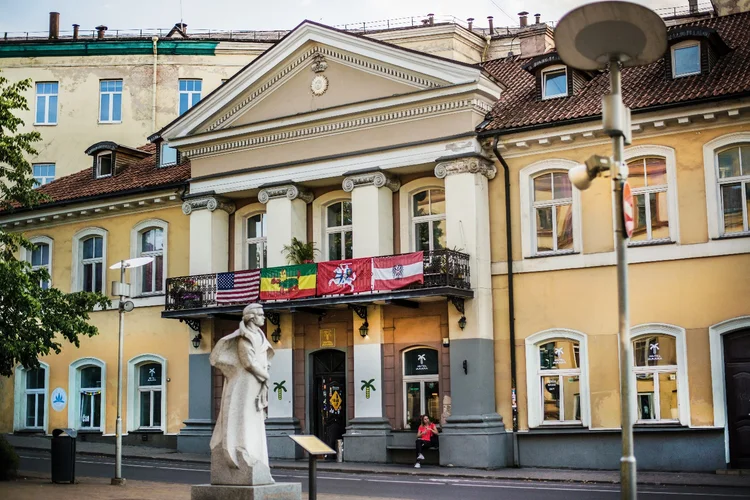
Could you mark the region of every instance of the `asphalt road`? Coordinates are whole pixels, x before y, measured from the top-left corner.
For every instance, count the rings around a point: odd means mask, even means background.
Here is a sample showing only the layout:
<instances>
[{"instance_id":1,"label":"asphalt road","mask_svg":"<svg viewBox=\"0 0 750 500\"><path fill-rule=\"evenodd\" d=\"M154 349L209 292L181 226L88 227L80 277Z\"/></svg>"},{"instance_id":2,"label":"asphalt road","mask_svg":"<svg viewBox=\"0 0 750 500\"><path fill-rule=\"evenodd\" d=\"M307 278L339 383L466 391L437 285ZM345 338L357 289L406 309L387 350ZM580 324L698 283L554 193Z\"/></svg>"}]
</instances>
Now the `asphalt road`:
<instances>
[{"instance_id":1,"label":"asphalt road","mask_svg":"<svg viewBox=\"0 0 750 500\"><path fill-rule=\"evenodd\" d=\"M376 474L360 475L318 471L318 493L358 497L439 500L471 499L534 500L540 499L571 500L591 500L596 499L615 500L619 498L619 487L615 485L495 480L479 480L455 478L439 478ZM209 483L209 464L181 463L144 459L123 459L123 475L126 479L191 484ZM737 488L677 487L639 486L639 498L650 500L673 500L682 498L699 500L716 499L750 499L750 493ZM113 457L79 456L76 463L76 477L111 477L114 470ZM21 451L21 471L50 472L49 454L44 452ZM300 470L277 469L272 472L277 482L301 482L303 491L307 491L307 472Z\"/></svg>"}]
</instances>

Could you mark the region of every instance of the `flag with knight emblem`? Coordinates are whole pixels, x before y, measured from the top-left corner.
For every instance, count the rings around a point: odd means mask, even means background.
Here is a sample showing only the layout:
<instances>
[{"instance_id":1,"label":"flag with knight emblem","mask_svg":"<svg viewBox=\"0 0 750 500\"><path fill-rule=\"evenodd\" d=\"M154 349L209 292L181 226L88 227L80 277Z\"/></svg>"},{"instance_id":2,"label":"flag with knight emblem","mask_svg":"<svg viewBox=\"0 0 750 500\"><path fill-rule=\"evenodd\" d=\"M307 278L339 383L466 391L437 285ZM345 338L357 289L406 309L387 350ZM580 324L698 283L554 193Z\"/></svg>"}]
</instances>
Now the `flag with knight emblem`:
<instances>
[{"instance_id":1,"label":"flag with knight emblem","mask_svg":"<svg viewBox=\"0 0 750 500\"><path fill-rule=\"evenodd\" d=\"M372 272L372 258L361 258L359 259L353 259L322 262L318 263L317 290L317 295L349 294L354 293L368 292L371 290Z\"/></svg>"},{"instance_id":2,"label":"flag with knight emblem","mask_svg":"<svg viewBox=\"0 0 750 500\"><path fill-rule=\"evenodd\" d=\"M386 257L379 257L373 258L373 267L372 267L374 290L394 290L402 288L415 283L424 283L424 263L423 265L424 252L421 251L412 253Z\"/></svg>"}]
</instances>

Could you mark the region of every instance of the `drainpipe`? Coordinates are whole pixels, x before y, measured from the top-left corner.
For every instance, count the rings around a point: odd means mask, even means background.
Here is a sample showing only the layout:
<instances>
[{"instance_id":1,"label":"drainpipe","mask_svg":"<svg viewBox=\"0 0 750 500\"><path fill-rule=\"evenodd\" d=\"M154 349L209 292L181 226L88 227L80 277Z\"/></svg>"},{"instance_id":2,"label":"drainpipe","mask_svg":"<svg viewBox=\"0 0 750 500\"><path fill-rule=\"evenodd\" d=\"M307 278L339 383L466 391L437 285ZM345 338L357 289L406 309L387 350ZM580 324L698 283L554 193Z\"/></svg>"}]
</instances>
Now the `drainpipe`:
<instances>
[{"instance_id":1,"label":"drainpipe","mask_svg":"<svg viewBox=\"0 0 750 500\"><path fill-rule=\"evenodd\" d=\"M518 418L516 372L515 322L513 274L511 218L510 183L510 177L509 168L506 162L499 152L498 148L499 136L495 135L492 144L492 149L494 154L501 164L504 170L505 205L506 231L506 255L508 283L509 336L510 349L511 389L512 411L513 466L519 467L519 458L517 437L518 429Z\"/></svg>"},{"instance_id":2,"label":"drainpipe","mask_svg":"<svg viewBox=\"0 0 750 500\"><path fill-rule=\"evenodd\" d=\"M158 55L157 50L158 36L152 37L153 59L153 67L152 90L152 127L151 131L153 132L157 130L156 125L157 93L157 69Z\"/></svg>"}]
</instances>

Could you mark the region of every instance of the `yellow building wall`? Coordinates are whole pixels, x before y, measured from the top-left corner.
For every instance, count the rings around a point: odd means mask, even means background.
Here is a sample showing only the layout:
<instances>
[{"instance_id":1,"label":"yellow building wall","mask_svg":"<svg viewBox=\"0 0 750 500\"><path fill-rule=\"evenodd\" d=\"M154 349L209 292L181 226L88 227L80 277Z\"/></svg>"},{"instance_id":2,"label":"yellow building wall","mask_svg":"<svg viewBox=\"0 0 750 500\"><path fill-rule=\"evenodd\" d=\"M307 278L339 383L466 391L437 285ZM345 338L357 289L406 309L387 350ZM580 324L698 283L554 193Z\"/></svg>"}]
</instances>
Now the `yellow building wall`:
<instances>
[{"instance_id":1,"label":"yellow building wall","mask_svg":"<svg viewBox=\"0 0 750 500\"><path fill-rule=\"evenodd\" d=\"M525 339L532 334L552 328L568 328L587 334L592 428L618 428L620 424L616 275L614 266L516 273L514 277L517 380L519 423L521 429L528 429ZM686 329L687 359L691 426L714 426L708 328L713 324L750 313L750 245L748 241L748 253L743 254L635 264L629 266L631 310L631 326L647 323L667 323ZM633 145L663 145L675 149L681 245L709 243L703 158L703 145L717 137L748 129L742 124L699 130L691 130L634 140ZM582 212L583 254L614 252L611 187L609 182L599 179L581 194ZM508 322L507 275L495 274L493 284L497 408L507 426L511 425L511 383ZM506 158L510 168L512 213L513 260L522 262L519 172L524 167L542 160L564 159L582 162L592 154L611 155L611 144L603 143L598 145ZM506 252L503 172L498 164L498 177L489 184L491 219L491 250L493 263L505 263Z\"/></svg>"},{"instance_id":2,"label":"yellow building wall","mask_svg":"<svg viewBox=\"0 0 750 500\"><path fill-rule=\"evenodd\" d=\"M166 372L163 376L166 390L166 433L176 434L188 416L188 356L193 348L190 341L194 333L189 327L174 320L162 319L163 301L156 306L138 307L125 315L123 365L123 429L126 430L128 392L132 389L127 378L127 361L144 353L159 355L166 359ZM189 217L184 216L178 205L167 208L83 221L39 229L25 233L27 237L46 236L54 240L52 256L52 285L66 293L71 289L72 238L77 231L91 226L108 230L106 269L113 263L130 257L130 245L131 229L139 222L150 219L160 219L169 223L167 238L167 277L189 275ZM69 365L80 358L95 357L106 363L106 419L105 434L115 434L117 386L118 314L115 308L91 313L90 323L98 328L99 334L90 338L81 338L79 348L63 340L61 353L40 357L50 368L47 403L48 425L47 432L59 427L68 427L68 406L59 412L52 410L49 396L55 388L62 387L68 394L68 404L76 395L70 394L69 377ZM13 428L13 377L0 379L0 432L11 432ZM119 281L119 270L107 270L104 280L104 290L108 295L112 281ZM125 281L132 281L128 271Z\"/></svg>"}]
</instances>

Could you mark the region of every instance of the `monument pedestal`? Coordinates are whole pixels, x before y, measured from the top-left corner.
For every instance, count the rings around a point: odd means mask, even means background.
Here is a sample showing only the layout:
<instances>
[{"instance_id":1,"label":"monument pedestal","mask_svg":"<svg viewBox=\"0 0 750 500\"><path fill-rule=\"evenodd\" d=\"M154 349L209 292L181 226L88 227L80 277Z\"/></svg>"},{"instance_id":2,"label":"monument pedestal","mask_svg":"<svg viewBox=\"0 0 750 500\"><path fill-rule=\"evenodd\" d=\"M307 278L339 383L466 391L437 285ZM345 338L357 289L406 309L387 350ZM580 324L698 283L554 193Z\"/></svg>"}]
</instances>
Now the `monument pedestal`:
<instances>
[{"instance_id":1,"label":"monument pedestal","mask_svg":"<svg viewBox=\"0 0 750 500\"><path fill-rule=\"evenodd\" d=\"M191 488L191 500L300 500L301 496L301 483L275 483L266 485L250 486L222 485L212 485L208 484L200 485L193 485Z\"/></svg>"}]
</instances>

